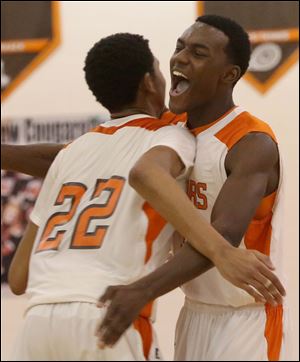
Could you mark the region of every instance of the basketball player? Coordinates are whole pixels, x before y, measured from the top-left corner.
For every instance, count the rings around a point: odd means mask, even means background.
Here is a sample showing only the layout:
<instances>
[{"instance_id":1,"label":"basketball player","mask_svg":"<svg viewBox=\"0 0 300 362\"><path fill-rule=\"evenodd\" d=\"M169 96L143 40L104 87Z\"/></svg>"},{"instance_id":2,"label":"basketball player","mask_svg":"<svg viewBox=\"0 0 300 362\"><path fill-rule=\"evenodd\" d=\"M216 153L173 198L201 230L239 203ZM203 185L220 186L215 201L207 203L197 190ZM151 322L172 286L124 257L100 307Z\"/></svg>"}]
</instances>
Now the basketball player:
<instances>
[{"instance_id":1,"label":"basketball player","mask_svg":"<svg viewBox=\"0 0 300 362\"><path fill-rule=\"evenodd\" d=\"M129 184L142 194L169 221L177 227L179 232L200 248L205 255L213 260L220 270L230 279L237 273L249 274L253 267L259 265L259 273L264 268L267 276L281 285L279 281L264 264L269 264L269 259L258 253L244 253L231 246L206 222L198 214L177 182L184 178L192 166L195 153L195 139L188 130L170 125L170 122L157 119L164 107L165 81L146 41L141 36L128 34L117 34L101 40L90 50L86 58L85 73L87 82L94 95L111 113L112 120L79 138L59 152L47 175L32 214L30 222L12 263L9 273L9 283L15 294L21 294L27 289L29 303L23 327L14 352L13 360L141 360L158 358L154 348L155 344L149 319L152 305L148 305L113 349L98 350L93 335L99 315L96 305L97 299L109 285L127 284L152 271L164 261L169 249L168 240L173 230ZM239 268L240 258L249 263L245 267ZM145 161L149 167L145 171ZM143 154L143 161L138 160Z\"/></svg>"},{"instance_id":2,"label":"basketball player","mask_svg":"<svg viewBox=\"0 0 300 362\"><path fill-rule=\"evenodd\" d=\"M268 125L234 104L232 97L232 91L236 83L247 69L250 55L250 46L247 34L236 22L219 16L207 15L200 18L178 38L175 51L170 61L172 84L170 95L170 110L176 113L187 112L188 119L187 124L197 138L197 150L194 168L188 180L187 193L197 209L230 243L243 249L254 249L272 257L279 277L283 280L282 259L283 240L281 231L283 191L282 166L276 138ZM195 360L209 361L232 360L286 360L288 335L286 306L282 304L257 302L242 290L228 283L208 259L200 258L186 243L170 261L148 276L130 285L109 287L98 303L100 307L110 301L106 316L97 330L100 347L114 344L125 329L131 324L138 312L148 301L158 297L183 284L182 289L187 297L177 323L175 342L175 360ZM205 274L187 283L191 279L207 270ZM264 284L269 288L269 282L265 279Z\"/></svg>"}]
</instances>

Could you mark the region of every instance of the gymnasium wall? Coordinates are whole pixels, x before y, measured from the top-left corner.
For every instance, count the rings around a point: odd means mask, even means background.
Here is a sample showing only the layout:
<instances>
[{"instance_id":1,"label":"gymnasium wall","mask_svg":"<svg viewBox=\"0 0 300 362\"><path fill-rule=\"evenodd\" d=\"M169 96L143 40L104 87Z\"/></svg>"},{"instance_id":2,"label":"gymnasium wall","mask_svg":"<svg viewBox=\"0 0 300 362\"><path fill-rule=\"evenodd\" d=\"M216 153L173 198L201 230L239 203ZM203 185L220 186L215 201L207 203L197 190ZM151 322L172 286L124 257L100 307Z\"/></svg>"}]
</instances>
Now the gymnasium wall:
<instances>
[{"instance_id":1,"label":"gymnasium wall","mask_svg":"<svg viewBox=\"0 0 300 362\"><path fill-rule=\"evenodd\" d=\"M60 1L60 11L61 43L55 51L24 81L2 102L2 118L13 119L28 117L68 117L72 115L100 115L107 118L107 113L95 100L85 84L82 68L87 51L100 38L118 32L140 33L150 40L150 46L160 62L162 70L167 79L167 89L170 84L169 77L169 59L175 47L176 38L196 19L196 2L192 1L157 2L153 1L126 2ZM284 259L288 278L287 287L293 325L293 343L295 347L291 360L299 360L299 261L298 204L299 160L298 156L299 138L299 107L298 103L299 93L299 76L298 61L263 95L247 81L241 80L235 88L234 97L235 102L271 125L277 135L285 161L285 170L287 175L286 208L284 223L286 232L283 242L285 247ZM172 359L174 330L177 316L184 297L179 289L161 298L159 303L156 327L165 360ZM1 352L2 360L7 360L14 337L19 328L25 303L24 297L13 297L3 285L1 303Z\"/></svg>"}]
</instances>

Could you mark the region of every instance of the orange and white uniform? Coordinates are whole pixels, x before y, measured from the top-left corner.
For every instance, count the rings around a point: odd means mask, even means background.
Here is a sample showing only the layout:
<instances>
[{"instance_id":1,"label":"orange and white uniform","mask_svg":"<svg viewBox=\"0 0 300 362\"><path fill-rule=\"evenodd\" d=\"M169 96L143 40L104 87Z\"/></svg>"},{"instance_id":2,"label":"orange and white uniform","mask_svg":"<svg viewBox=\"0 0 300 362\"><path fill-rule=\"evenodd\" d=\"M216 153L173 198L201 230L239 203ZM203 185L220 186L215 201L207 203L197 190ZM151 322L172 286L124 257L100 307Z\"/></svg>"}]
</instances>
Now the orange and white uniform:
<instances>
[{"instance_id":1,"label":"orange and white uniform","mask_svg":"<svg viewBox=\"0 0 300 362\"><path fill-rule=\"evenodd\" d=\"M204 274L182 286L186 299L177 324L175 347L175 360L202 360L209 361L232 360L276 360L285 358L287 335L286 306L271 307L256 303L252 297L241 289L236 287L223 278L215 267ZM267 134L277 143L274 135L271 129L267 124L253 116L239 107L235 107L218 120L208 125L194 129L193 132L197 138L197 148L194 168L187 183L187 193L191 200L204 218L210 222L213 207L219 193L226 180L225 159L228 152L242 137L251 132L261 132ZM283 171L281 162L280 167L280 178L278 190L262 200L248 228L240 245L241 248L255 249L269 256L276 267L276 274L285 285L285 280L282 263L282 251L284 243L282 233L283 203Z\"/></svg>"},{"instance_id":2,"label":"orange and white uniform","mask_svg":"<svg viewBox=\"0 0 300 362\"><path fill-rule=\"evenodd\" d=\"M158 351L154 344L155 336L148 320L152 311L151 304L144 308L139 319L126 332L114 348L102 351L97 348L94 332L100 316L105 314L105 310L99 310L95 305L98 299L109 285L128 284L142 277L158 267L165 260L170 248L169 241L174 229L144 201L128 183L129 172L139 158L150 149L156 146L166 146L176 151L185 166L184 170L178 181L184 189L186 176L190 171L194 161L196 144L194 136L187 130L181 127L171 125L169 120L160 120L140 114L109 121L75 140L60 152L51 166L31 216L32 222L39 226L31 257L27 293L29 297L29 308L26 315L24 328L15 351L14 360L78 360L132 360L159 359Z\"/></svg>"}]
</instances>

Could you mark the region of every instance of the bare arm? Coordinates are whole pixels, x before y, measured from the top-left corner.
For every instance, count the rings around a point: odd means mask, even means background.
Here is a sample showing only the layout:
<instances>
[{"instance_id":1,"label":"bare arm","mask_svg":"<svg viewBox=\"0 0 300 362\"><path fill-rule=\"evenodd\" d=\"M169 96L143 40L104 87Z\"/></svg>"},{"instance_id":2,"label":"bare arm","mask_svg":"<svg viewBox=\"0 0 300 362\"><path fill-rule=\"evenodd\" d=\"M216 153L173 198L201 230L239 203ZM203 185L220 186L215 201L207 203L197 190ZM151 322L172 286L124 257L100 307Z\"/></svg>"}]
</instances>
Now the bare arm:
<instances>
[{"instance_id":1,"label":"bare arm","mask_svg":"<svg viewBox=\"0 0 300 362\"><path fill-rule=\"evenodd\" d=\"M29 267L29 262L32 249L38 228L35 224L30 221L27 227L24 235L19 245L11 263L8 274L8 283L13 293L19 295L25 293L27 286Z\"/></svg>"},{"instance_id":2,"label":"bare arm","mask_svg":"<svg viewBox=\"0 0 300 362\"><path fill-rule=\"evenodd\" d=\"M13 145L1 144L1 169L16 171L34 176L44 178L50 166L57 154L64 146L63 144L43 144L21 145Z\"/></svg>"},{"instance_id":3,"label":"bare arm","mask_svg":"<svg viewBox=\"0 0 300 362\"><path fill-rule=\"evenodd\" d=\"M211 225L204 220L193 206L185 193L179 186L175 178L182 172L183 165L179 157L176 152L169 148L164 146L158 146L145 153L136 164L131 171L129 177L129 183L137 192L155 208L157 212L175 227L180 234L192 243L198 246L198 250L212 261L221 248L228 248L229 244L220 234L215 231Z\"/></svg>"},{"instance_id":4,"label":"bare arm","mask_svg":"<svg viewBox=\"0 0 300 362\"><path fill-rule=\"evenodd\" d=\"M277 146L271 138L265 134L261 133L250 133L234 146L232 150L227 155L225 163L228 177L219 194L212 211L211 220L213 226L228 240L234 245L239 245L262 199L276 190L278 186L279 176L279 156ZM259 283L266 285L268 276L263 273L258 274L253 274L249 284L256 288ZM240 287L249 292L251 288L240 279ZM226 278L226 272L225 276L221 269L220 271Z\"/></svg>"}]
</instances>

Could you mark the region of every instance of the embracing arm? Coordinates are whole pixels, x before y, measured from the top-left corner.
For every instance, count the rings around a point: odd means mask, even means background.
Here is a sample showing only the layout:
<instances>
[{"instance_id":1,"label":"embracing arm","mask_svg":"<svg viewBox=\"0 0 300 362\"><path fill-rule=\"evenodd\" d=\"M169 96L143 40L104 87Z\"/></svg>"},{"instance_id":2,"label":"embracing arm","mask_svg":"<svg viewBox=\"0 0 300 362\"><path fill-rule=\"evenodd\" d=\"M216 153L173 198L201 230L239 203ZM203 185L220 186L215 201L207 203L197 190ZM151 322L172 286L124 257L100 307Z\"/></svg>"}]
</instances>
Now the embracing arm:
<instances>
[{"instance_id":1,"label":"embracing arm","mask_svg":"<svg viewBox=\"0 0 300 362\"><path fill-rule=\"evenodd\" d=\"M245 290L257 299L258 296L248 284L256 287L268 300L272 299L269 292L265 286L267 279L259 276L252 278L257 274L263 274L275 284L273 292L277 296L277 288L283 296L284 289L276 276L269 270L274 268L268 257L256 251L251 252L234 248L239 245L256 210L263 197L276 189L278 182L278 152L276 144L266 134L248 134L227 154L226 163L228 177L221 190L214 206L212 213L211 225L203 218L178 185L175 179L181 171L182 164L177 154L167 147L155 147L142 156L130 173L130 183L140 195L144 198L198 251L211 260L225 278L235 285ZM257 150L257 157L253 156L253 149ZM259 286L255 280L259 278Z\"/></svg>"},{"instance_id":2,"label":"embracing arm","mask_svg":"<svg viewBox=\"0 0 300 362\"><path fill-rule=\"evenodd\" d=\"M64 144L52 144L15 145L1 144L1 169L13 171L16 171L34 176L44 178L50 166L57 154L64 146Z\"/></svg>"},{"instance_id":3,"label":"embracing arm","mask_svg":"<svg viewBox=\"0 0 300 362\"><path fill-rule=\"evenodd\" d=\"M27 227L24 235L18 246L17 250L10 265L8 273L8 283L13 293L19 295L24 294L26 290L27 286L29 267L29 263L32 249L38 228L35 224L30 221Z\"/></svg>"},{"instance_id":4,"label":"embracing arm","mask_svg":"<svg viewBox=\"0 0 300 362\"><path fill-rule=\"evenodd\" d=\"M198 246L198 250L212 261L221 247L227 248L229 246L225 239L206 221L199 214L196 208L193 207L187 195L179 186L175 178L182 173L183 166L182 162L176 152L169 148L164 146L158 146L153 148L142 156L130 172L129 179L130 185L146 200L151 204L159 214L172 224L181 235Z\"/></svg>"},{"instance_id":5,"label":"embracing arm","mask_svg":"<svg viewBox=\"0 0 300 362\"><path fill-rule=\"evenodd\" d=\"M277 146L269 136L261 133L251 133L246 136L229 151L225 164L228 173L228 177L219 194L212 211L211 224L229 243L235 246L239 245L263 197L267 196L277 189L279 177L279 163ZM215 254L213 261L223 276L237 286L245 290L257 300L272 303L282 303L282 297L285 293L283 286L275 275L264 264L272 268L272 265L268 257L254 250L248 250L219 248ZM161 272L154 275L149 283L149 294L155 298L173 289L168 287L178 286L209 269L213 266L212 262L200 254L196 254L191 248L182 249L172 260L161 267ZM202 251L202 239L188 239L189 243L199 251ZM229 260L235 260L234 266L235 270L231 268ZM249 263L249 269L245 272L245 263ZM266 287L268 280L272 282L271 286ZM253 156L253 149L257 151ZM143 282L147 282L146 278ZM260 292L260 296L256 291Z\"/></svg>"},{"instance_id":6,"label":"embracing arm","mask_svg":"<svg viewBox=\"0 0 300 362\"><path fill-rule=\"evenodd\" d=\"M238 144L230 151L226 164L229 176L223 187L215 204L212 215L212 225L233 245L238 246L258 205L263 197L276 189L278 178L277 166L278 162L278 152L275 144L266 135L250 135ZM197 253L191 246L185 245L172 259L152 273L136 282L126 286L113 286L108 288L106 292L99 300L101 305L107 301L112 300L105 318L97 330L100 348L104 343L111 344L116 342L123 331L130 325L144 305L161 295L166 293L210 269L214 265L211 261L202 255ZM281 295L285 295L284 288L278 279L271 271L272 265L268 257L256 251L249 251L237 248L223 248L221 243L220 250L216 246L214 262L223 276L237 286L242 288L259 301L273 303L282 303ZM158 185L163 183L160 173L156 175L157 185L153 186L153 191L148 184L156 180L151 181L151 173L155 172L152 168L147 171L148 179L141 179L133 184L137 191L149 201L154 199L150 194L154 193L155 207L161 213L168 213L167 206L172 204L174 225L182 234L186 232L185 227L201 227L206 223L197 214L192 220L192 226L182 220L183 224L179 230L176 217L181 217L180 212L176 204L182 206L183 198L178 199L176 192L175 204L171 202L174 194L168 184L165 195L163 190L157 193ZM192 245L201 251L203 238L210 240L205 228L201 238L193 240ZM254 157L250 150L257 146L259 157ZM268 279L272 282L271 286L265 286ZM169 194L170 199L165 206L164 202ZM143 191L143 185L149 191ZM159 205L163 198L163 205ZM258 290L253 289L250 285Z\"/></svg>"},{"instance_id":7,"label":"embracing arm","mask_svg":"<svg viewBox=\"0 0 300 362\"><path fill-rule=\"evenodd\" d=\"M257 300L272 302L274 298L278 303L282 302L281 295L285 295L284 289L278 278L270 271L273 267L269 258L256 250L251 251L229 247L229 243L235 246L239 245L263 197L271 193L277 189L279 174L278 152L276 144L269 136L261 133L252 133L246 136L229 151L225 165L228 173L228 177L221 190L212 211L211 224L221 234L211 232L212 227L201 217L196 209L191 207L191 202L180 193L173 191L169 181L167 189L159 185L166 181L157 174L155 179L151 180L154 167L147 172L147 180L142 179L135 186L136 190L150 202L154 202L153 206L172 223L177 230L185 237L192 246L212 261L224 277L235 285L245 290ZM213 266L208 260L199 255L199 263L198 275ZM182 266L178 260L179 270L186 270L185 281L189 280L189 273L194 273L193 264ZM163 280L158 280L153 285L152 293L156 296L160 295L158 284ZM167 283L173 285L171 278L172 273L169 271ZM180 285L181 278L176 274L176 279ZM257 156L253 155L252 149L256 149ZM267 287L268 280L272 281L272 285ZM154 184L151 192L150 183ZM264 300L255 290L260 292ZM220 240L220 234L225 238ZM177 263L175 258L171 263ZM161 275L167 272L164 270ZM165 274L163 279L167 278Z\"/></svg>"}]
</instances>

